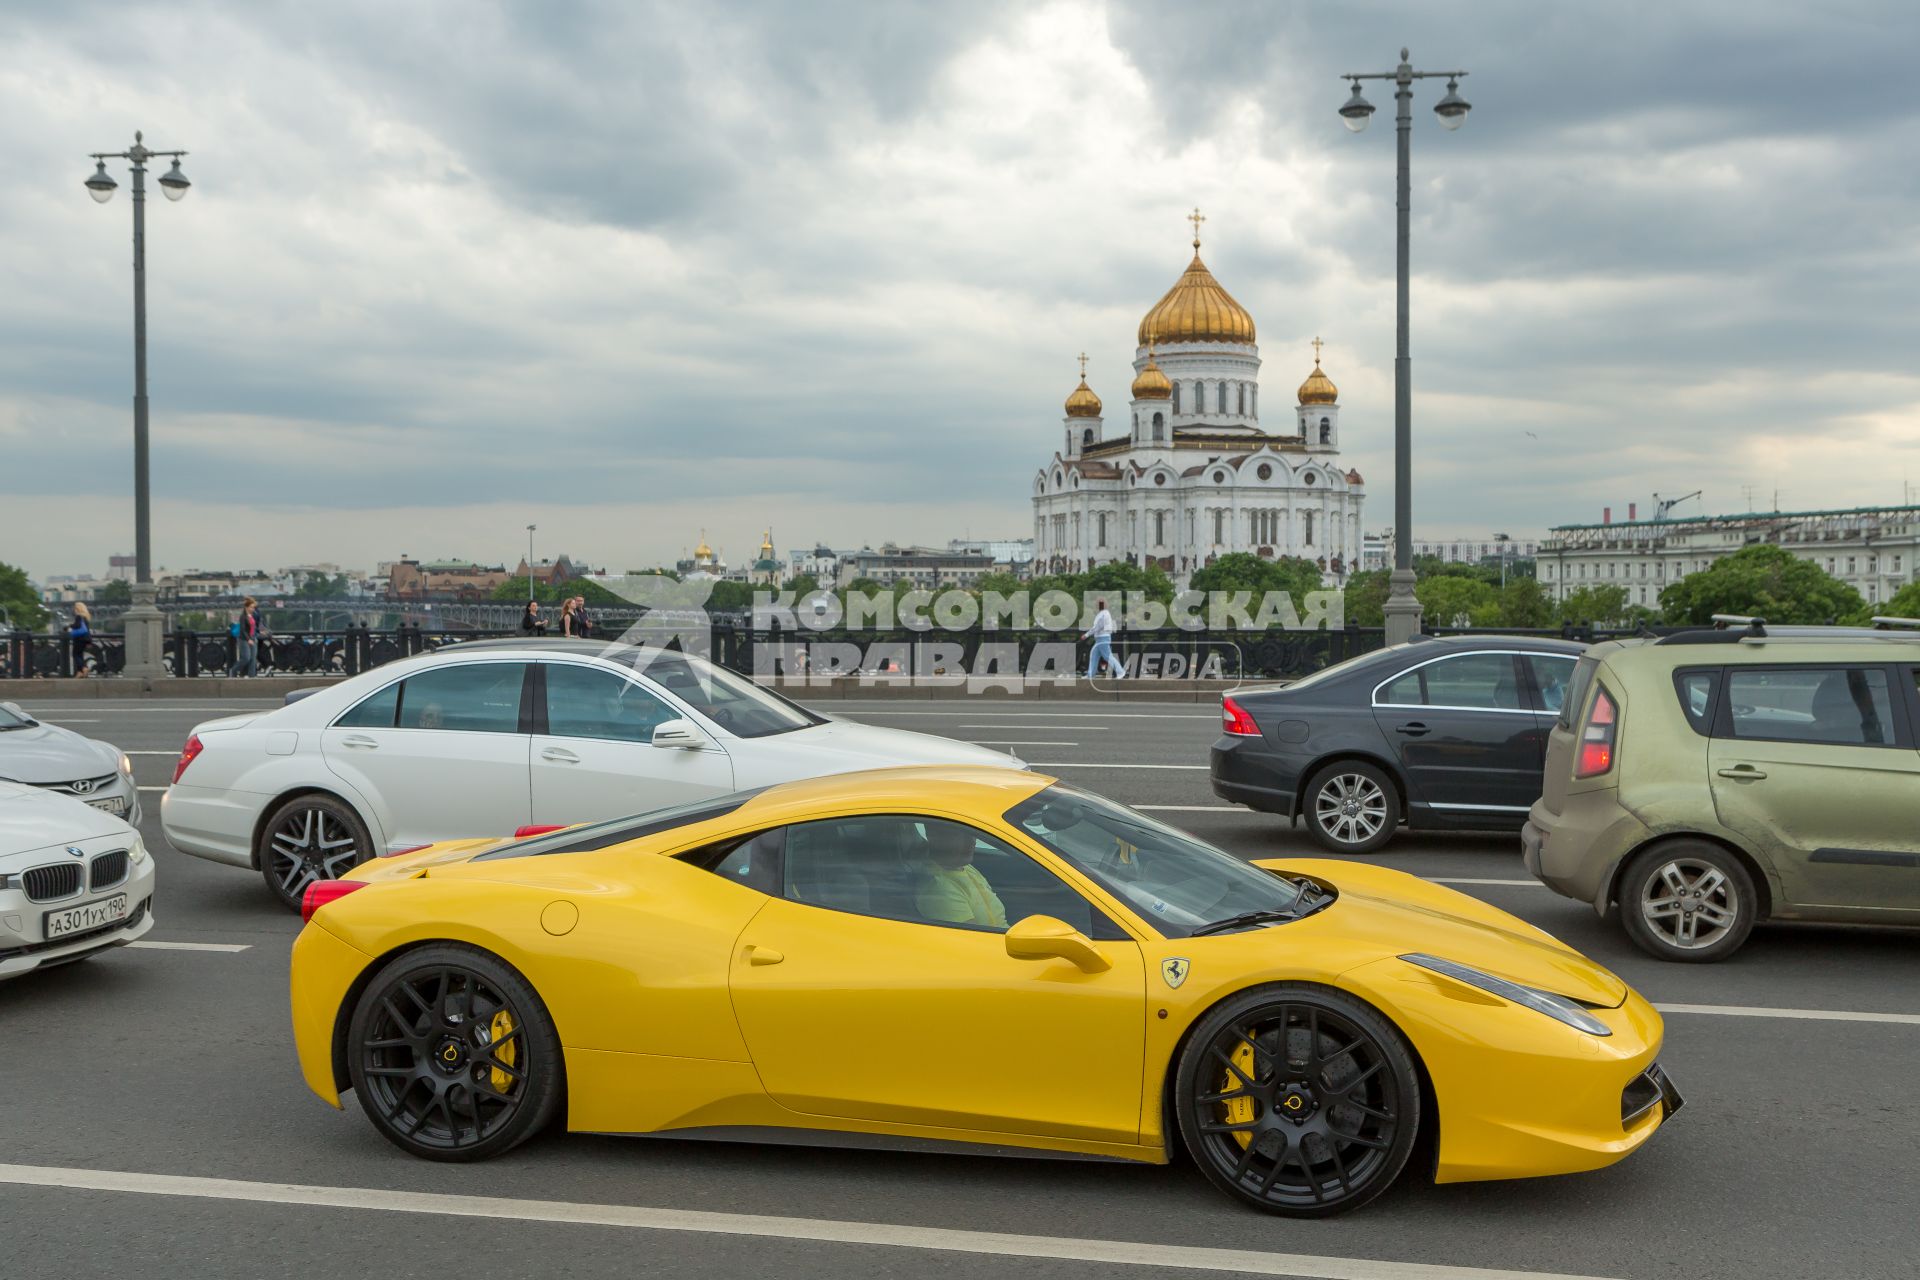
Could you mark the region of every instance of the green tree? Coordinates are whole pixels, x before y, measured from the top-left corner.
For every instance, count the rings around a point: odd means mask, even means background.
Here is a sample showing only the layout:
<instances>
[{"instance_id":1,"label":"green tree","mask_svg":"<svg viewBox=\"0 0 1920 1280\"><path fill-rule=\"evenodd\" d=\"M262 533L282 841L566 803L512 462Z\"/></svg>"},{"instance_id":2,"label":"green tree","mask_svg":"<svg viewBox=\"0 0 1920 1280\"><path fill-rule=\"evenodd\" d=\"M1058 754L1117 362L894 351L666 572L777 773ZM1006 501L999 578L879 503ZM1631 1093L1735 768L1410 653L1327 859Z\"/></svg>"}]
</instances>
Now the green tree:
<instances>
[{"instance_id":1,"label":"green tree","mask_svg":"<svg viewBox=\"0 0 1920 1280\"><path fill-rule=\"evenodd\" d=\"M1383 605L1389 594L1389 575L1387 570L1370 570L1356 573L1349 577L1344 589L1345 619L1347 623L1361 627L1379 627L1384 625Z\"/></svg>"},{"instance_id":2,"label":"green tree","mask_svg":"<svg viewBox=\"0 0 1920 1280\"><path fill-rule=\"evenodd\" d=\"M1563 623L1578 624L1613 625L1624 621L1628 605L1628 593L1626 588L1613 585L1582 586L1568 594L1560 604L1560 618Z\"/></svg>"},{"instance_id":3,"label":"green tree","mask_svg":"<svg viewBox=\"0 0 1920 1280\"><path fill-rule=\"evenodd\" d=\"M23 569L0 561L0 609L4 610L8 625L14 628L37 631L45 626L49 617L48 611L42 606Z\"/></svg>"},{"instance_id":4,"label":"green tree","mask_svg":"<svg viewBox=\"0 0 1920 1280\"><path fill-rule=\"evenodd\" d=\"M1004 596L1011 596L1027 587L1016 575L1010 572L993 572L981 575L976 581L974 590L979 593L996 592Z\"/></svg>"},{"instance_id":5,"label":"green tree","mask_svg":"<svg viewBox=\"0 0 1920 1280\"><path fill-rule=\"evenodd\" d=\"M1193 574L1190 583L1192 590L1210 592L1252 591L1256 599L1266 591L1287 591L1294 598L1296 610L1303 607L1306 592L1322 590L1322 573L1314 563L1299 557L1264 558L1250 553L1238 552L1220 556Z\"/></svg>"},{"instance_id":6,"label":"green tree","mask_svg":"<svg viewBox=\"0 0 1920 1280\"><path fill-rule=\"evenodd\" d=\"M1124 592L1144 593L1148 598L1163 604L1171 601L1174 593L1171 579L1157 566L1139 567L1116 561L1101 565L1082 574L1062 576L1074 584L1068 588L1073 594L1102 593L1111 597L1116 607Z\"/></svg>"},{"instance_id":7,"label":"green tree","mask_svg":"<svg viewBox=\"0 0 1920 1280\"><path fill-rule=\"evenodd\" d=\"M93 596L96 604L125 605L131 604L131 584L124 580L115 580L107 583Z\"/></svg>"},{"instance_id":8,"label":"green tree","mask_svg":"<svg viewBox=\"0 0 1920 1280\"><path fill-rule=\"evenodd\" d=\"M816 575L809 573L801 573L786 581L781 589L793 592L796 599L803 599L819 590L820 586Z\"/></svg>"},{"instance_id":9,"label":"green tree","mask_svg":"<svg viewBox=\"0 0 1920 1280\"><path fill-rule=\"evenodd\" d=\"M747 610L751 608L755 588L748 583L723 579L714 582L712 591L704 607L710 612L717 611L723 612Z\"/></svg>"},{"instance_id":10,"label":"green tree","mask_svg":"<svg viewBox=\"0 0 1920 1280\"><path fill-rule=\"evenodd\" d=\"M1906 618L1920 618L1920 579L1904 587L1886 601L1877 606L1868 606L1857 615L1856 621L1865 624L1873 615Z\"/></svg>"},{"instance_id":11,"label":"green tree","mask_svg":"<svg viewBox=\"0 0 1920 1280\"><path fill-rule=\"evenodd\" d=\"M1537 628L1554 626L1558 620L1555 607L1545 590L1532 576L1510 577L1505 588L1500 591L1498 604L1499 618L1498 625L1519 628Z\"/></svg>"},{"instance_id":12,"label":"green tree","mask_svg":"<svg viewBox=\"0 0 1920 1280\"><path fill-rule=\"evenodd\" d=\"M1444 560L1434 555L1416 555L1413 559L1413 568L1418 578L1437 577L1458 577L1498 584L1500 577L1497 561L1483 561L1477 564Z\"/></svg>"},{"instance_id":13,"label":"green tree","mask_svg":"<svg viewBox=\"0 0 1920 1280\"><path fill-rule=\"evenodd\" d=\"M1476 578L1452 575L1439 575L1416 582L1415 593L1422 606L1424 618L1434 626L1494 626L1500 623L1499 593L1492 585Z\"/></svg>"},{"instance_id":14,"label":"green tree","mask_svg":"<svg viewBox=\"0 0 1920 1280\"><path fill-rule=\"evenodd\" d=\"M345 574L330 575L317 571L308 571L294 593L297 598L310 599L339 599L348 595L349 580Z\"/></svg>"},{"instance_id":15,"label":"green tree","mask_svg":"<svg viewBox=\"0 0 1920 1280\"><path fill-rule=\"evenodd\" d=\"M1773 544L1758 544L1721 559L1706 570L1685 576L1659 593L1662 614L1669 623L1706 625L1714 614L1750 615L1785 624L1817 624L1856 616L1864 609L1864 600L1856 590L1831 576L1817 564Z\"/></svg>"}]
</instances>

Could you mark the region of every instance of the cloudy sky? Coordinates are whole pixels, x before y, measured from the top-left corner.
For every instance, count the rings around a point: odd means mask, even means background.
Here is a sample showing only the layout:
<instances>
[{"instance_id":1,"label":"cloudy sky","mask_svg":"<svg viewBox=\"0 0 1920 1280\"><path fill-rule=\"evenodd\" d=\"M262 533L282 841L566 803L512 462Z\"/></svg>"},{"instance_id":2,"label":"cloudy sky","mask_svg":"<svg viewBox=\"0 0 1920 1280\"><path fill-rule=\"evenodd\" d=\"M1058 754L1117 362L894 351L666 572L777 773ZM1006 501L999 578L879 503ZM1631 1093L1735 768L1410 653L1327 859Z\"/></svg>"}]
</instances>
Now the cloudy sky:
<instances>
[{"instance_id":1,"label":"cloudy sky","mask_svg":"<svg viewBox=\"0 0 1920 1280\"><path fill-rule=\"evenodd\" d=\"M1357 138L1340 127L1341 71L1390 69L1403 42L1421 67L1468 67L1469 125L1446 134L1432 118L1433 82L1416 96L1413 278L1417 521L1421 534L1525 533L1699 488L1714 511L1891 503L1920 488L1920 167L1911 74L1920 17L1909 3L1283 4L1276 0L1013 3L229 3L0 0L0 557L37 573L96 572L131 543L129 202L86 199L87 153L130 144L189 149L190 198L149 204L156 561L171 568L452 556L511 562L536 522L539 547L625 570L676 558L700 533L740 560L770 523L781 546L1026 535L1029 477L1054 449L1079 350L1110 409L1124 404L1135 323L1185 266L1188 208L1207 212L1205 259L1258 321L1269 406L1288 404L1319 333L1342 396L1347 457L1369 478L1368 527L1391 523L1393 184L1391 105Z\"/></svg>"}]
</instances>

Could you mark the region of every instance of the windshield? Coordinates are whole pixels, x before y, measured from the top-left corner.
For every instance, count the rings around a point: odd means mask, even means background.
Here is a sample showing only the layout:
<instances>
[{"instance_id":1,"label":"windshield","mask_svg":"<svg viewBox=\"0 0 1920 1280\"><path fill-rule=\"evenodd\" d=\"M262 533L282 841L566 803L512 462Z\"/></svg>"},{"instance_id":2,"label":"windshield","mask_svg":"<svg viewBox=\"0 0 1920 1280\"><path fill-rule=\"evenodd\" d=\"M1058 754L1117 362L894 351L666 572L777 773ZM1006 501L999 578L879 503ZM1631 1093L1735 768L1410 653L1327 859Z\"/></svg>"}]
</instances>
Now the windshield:
<instances>
[{"instance_id":1,"label":"windshield","mask_svg":"<svg viewBox=\"0 0 1920 1280\"><path fill-rule=\"evenodd\" d=\"M1006 819L1130 905L1144 919L1169 937L1188 937L1212 924L1250 913L1293 913L1302 895L1295 884L1106 799L1055 783L1007 811Z\"/></svg>"},{"instance_id":2,"label":"windshield","mask_svg":"<svg viewBox=\"0 0 1920 1280\"><path fill-rule=\"evenodd\" d=\"M672 650L644 649L620 659L731 734L745 738L767 736L824 723L825 718L803 709L785 698L715 664Z\"/></svg>"},{"instance_id":3,"label":"windshield","mask_svg":"<svg viewBox=\"0 0 1920 1280\"><path fill-rule=\"evenodd\" d=\"M22 713L17 713L12 709L6 706L0 705L0 733L9 730L25 728L33 726L36 722Z\"/></svg>"}]
</instances>

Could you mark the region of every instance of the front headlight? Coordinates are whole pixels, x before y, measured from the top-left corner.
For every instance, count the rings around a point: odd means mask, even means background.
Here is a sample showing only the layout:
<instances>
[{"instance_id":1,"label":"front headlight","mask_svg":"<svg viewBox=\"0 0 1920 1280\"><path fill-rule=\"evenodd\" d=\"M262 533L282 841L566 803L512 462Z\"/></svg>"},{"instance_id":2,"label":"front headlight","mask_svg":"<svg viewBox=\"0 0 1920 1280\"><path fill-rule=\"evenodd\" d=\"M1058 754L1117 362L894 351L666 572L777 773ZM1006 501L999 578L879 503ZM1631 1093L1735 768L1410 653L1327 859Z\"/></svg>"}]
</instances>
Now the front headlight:
<instances>
[{"instance_id":1,"label":"front headlight","mask_svg":"<svg viewBox=\"0 0 1920 1280\"><path fill-rule=\"evenodd\" d=\"M118 771L130 781L133 776L133 764L130 758L126 753L122 752L119 758Z\"/></svg>"},{"instance_id":2,"label":"front headlight","mask_svg":"<svg viewBox=\"0 0 1920 1280\"><path fill-rule=\"evenodd\" d=\"M1400 955L1401 960L1443 975L1538 1012L1584 1033L1598 1037L1611 1036L1611 1029L1575 1002L1565 997L1514 983L1449 960L1421 953Z\"/></svg>"},{"instance_id":3,"label":"front headlight","mask_svg":"<svg viewBox=\"0 0 1920 1280\"><path fill-rule=\"evenodd\" d=\"M146 861L149 856L141 836L137 835L135 839L129 848L128 853L130 865L136 866Z\"/></svg>"}]
</instances>

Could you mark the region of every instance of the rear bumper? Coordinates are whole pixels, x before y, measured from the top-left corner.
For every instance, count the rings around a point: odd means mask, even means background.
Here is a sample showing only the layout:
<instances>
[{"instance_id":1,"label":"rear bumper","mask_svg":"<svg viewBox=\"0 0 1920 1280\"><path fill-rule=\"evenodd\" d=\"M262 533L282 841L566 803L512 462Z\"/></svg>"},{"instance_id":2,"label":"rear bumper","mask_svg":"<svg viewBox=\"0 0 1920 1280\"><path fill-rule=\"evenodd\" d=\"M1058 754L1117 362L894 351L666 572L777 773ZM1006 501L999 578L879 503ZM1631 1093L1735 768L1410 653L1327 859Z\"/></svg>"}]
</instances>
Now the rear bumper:
<instances>
[{"instance_id":1,"label":"rear bumper","mask_svg":"<svg viewBox=\"0 0 1920 1280\"><path fill-rule=\"evenodd\" d=\"M346 996L372 959L314 922L309 922L296 938L291 957L289 986L295 1047L303 1077L314 1093L335 1108L341 1107L340 1090L346 1086L334 1057L334 1040L340 1017L347 1016Z\"/></svg>"},{"instance_id":2,"label":"rear bumper","mask_svg":"<svg viewBox=\"0 0 1920 1280\"><path fill-rule=\"evenodd\" d=\"M1592 904L1603 917L1609 912L1615 875L1623 859L1653 834L1646 826L1618 803L1618 791L1609 789L1567 795L1559 815L1546 810L1544 799L1533 804L1521 832L1523 863L1528 872L1561 895Z\"/></svg>"},{"instance_id":3,"label":"rear bumper","mask_svg":"<svg viewBox=\"0 0 1920 1280\"><path fill-rule=\"evenodd\" d=\"M1263 739L1224 734L1210 751L1210 776L1212 791L1220 798L1260 811L1292 817L1299 783L1298 770L1293 762L1268 750Z\"/></svg>"},{"instance_id":4,"label":"rear bumper","mask_svg":"<svg viewBox=\"0 0 1920 1280\"><path fill-rule=\"evenodd\" d=\"M170 846L183 853L248 869L253 868L252 834L266 796L175 783L163 794L160 807L162 829Z\"/></svg>"}]
</instances>

